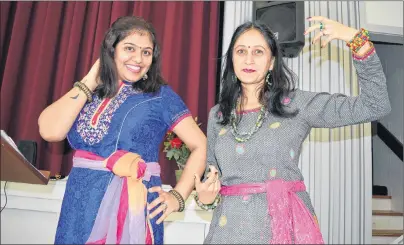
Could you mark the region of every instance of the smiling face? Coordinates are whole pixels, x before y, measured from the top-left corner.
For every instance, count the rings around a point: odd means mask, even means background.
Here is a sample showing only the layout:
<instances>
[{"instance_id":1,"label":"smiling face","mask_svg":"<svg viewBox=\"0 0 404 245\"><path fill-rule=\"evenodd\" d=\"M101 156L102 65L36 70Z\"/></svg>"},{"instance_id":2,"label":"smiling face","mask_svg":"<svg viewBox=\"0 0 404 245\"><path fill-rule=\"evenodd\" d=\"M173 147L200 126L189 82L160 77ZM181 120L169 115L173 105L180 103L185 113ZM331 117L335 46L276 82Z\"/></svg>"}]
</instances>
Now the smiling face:
<instances>
[{"instance_id":1,"label":"smiling face","mask_svg":"<svg viewBox=\"0 0 404 245\"><path fill-rule=\"evenodd\" d=\"M235 43L233 50L233 65L235 73L238 79L244 84L259 84L264 82L267 74L269 70L272 70L274 62L274 59L272 59L272 54L267 42L262 34L258 30L254 29L250 29L241 34Z\"/></svg>"},{"instance_id":2,"label":"smiling face","mask_svg":"<svg viewBox=\"0 0 404 245\"><path fill-rule=\"evenodd\" d=\"M143 78L150 68L152 63L153 55L153 44L150 36L148 32L144 31L138 30L134 31L116 45L115 50L115 55L114 59L118 73L118 78L125 81L132 82L136 82Z\"/></svg>"}]
</instances>

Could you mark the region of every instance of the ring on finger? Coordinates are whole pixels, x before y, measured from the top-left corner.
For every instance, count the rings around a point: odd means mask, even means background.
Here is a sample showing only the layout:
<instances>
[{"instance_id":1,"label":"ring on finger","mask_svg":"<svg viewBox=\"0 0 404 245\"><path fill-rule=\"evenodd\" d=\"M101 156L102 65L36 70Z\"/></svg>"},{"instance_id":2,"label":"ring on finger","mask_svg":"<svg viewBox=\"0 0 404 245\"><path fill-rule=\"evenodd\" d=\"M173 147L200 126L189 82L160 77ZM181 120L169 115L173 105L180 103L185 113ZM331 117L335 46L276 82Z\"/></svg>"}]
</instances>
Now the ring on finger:
<instances>
[{"instance_id":1,"label":"ring on finger","mask_svg":"<svg viewBox=\"0 0 404 245\"><path fill-rule=\"evenodd\" d=\"M324 25L321 21L320 24L320 31L323 31L325 28L324 29Z\"/></svg>"},{"instance_id":2,"label":"ring on finger","mask_svg":"<svg viewBox=\"0 0 404 245\"><path fill-rule=\"evenodd\" d=\"M167 208L167 205L164 201L161 205L163 206L164 205L163 211L164 210L168 209Z\"/></svg>"}]
</instances>

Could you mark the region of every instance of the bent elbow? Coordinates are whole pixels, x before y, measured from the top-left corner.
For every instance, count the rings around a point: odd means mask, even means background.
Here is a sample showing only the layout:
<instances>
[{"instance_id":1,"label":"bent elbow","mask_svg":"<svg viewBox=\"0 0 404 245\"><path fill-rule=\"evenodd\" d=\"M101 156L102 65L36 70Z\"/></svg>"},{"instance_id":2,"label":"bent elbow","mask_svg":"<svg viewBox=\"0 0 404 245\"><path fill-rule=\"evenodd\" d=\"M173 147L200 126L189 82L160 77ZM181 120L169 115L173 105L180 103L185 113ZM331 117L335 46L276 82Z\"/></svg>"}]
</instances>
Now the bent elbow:
<instances>
[{"instance_id":1,"label":"bent elbow","mask_svg":"<svg viewBox=\"0 0 404 245\"><path fill-rule=\"evenodd\" d=\"M206 153L207 147L207 141L206 137L202 137L204 138L199 139L196 144L193 144L195 145L189 147L191 154L192 152L196 152L200 151L204 153Z\"/></svg>"},{"instance_id":2,"label":"bent elbow","mask_svg":"<svg viewBox=\"0 0 404 245\"><path fill-rule=\"evenodd\" d=\"M40 129L39 131L40 135L45 141L50 142L58 142L63 141L66 137L62 135L50 132L48 131L50 130L42 130Z\"/></svg>"},{"instance_id":3,"label":"bent elbow","mask_svg":"<svg viewBox=\"0 0 404 245\"><path fill-rule=\"evenodd\" d=\"M47 125L42 125L44 124L39 121L38 123L39 127L39 133L40 135L45 141L50 142L58 142L63 141L66 137L66 135L64 135L55 131L53 128L54 127L50 127Z\"/></svg>"},{"instance_id":4,"label":"bent elbow","mask_svg":"<svg viewBox=\"0 0 404 245\"><path fill-rule=\"evenodd\" d=\"M386 103L385 105L381 105L377 110L374 110L372 114L371 119L370 121L374 121L379 120L385 117L390 114L391 110L391 108L390 103Z\"/></svg>"},{"instance_id":5,"label":"bent elbow","mask_svg":"<svg viewBox=\"0 0 404 245\"><path fill-rule=\"evenodd\" d=\"M390 114L392 109L391 106L390 102L387 100L386 104L385 102L380 111L380 118L382 118Z\"/></svg>"}]
</instances>

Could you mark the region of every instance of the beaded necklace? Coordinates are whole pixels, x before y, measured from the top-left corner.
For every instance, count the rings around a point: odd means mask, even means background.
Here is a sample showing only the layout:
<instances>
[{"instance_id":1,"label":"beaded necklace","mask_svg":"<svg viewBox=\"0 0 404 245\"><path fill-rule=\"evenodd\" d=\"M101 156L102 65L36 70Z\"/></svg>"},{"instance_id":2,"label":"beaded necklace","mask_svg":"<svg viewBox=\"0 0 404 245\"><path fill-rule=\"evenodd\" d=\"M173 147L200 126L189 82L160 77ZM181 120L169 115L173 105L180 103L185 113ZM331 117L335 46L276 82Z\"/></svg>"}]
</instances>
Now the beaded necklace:
<instances>
[{"instance_id":1,"label":"beaded necklace","mask_svg":"<svg viewBox=\"0 0 404 245\"><path fill-rule=\"evenodd\" d=\"M251 132L239 132L237 128L237 123L236 125L237 117L236 108L233 108L231 112L231 119L230 117L231 125L231 131L237 142L239 142L239 143L248 141L261 127L263 123L267 111L265 106L263 104L260 109L260 113L254 126L250 131Z\"/></svg>"}]
</instances>

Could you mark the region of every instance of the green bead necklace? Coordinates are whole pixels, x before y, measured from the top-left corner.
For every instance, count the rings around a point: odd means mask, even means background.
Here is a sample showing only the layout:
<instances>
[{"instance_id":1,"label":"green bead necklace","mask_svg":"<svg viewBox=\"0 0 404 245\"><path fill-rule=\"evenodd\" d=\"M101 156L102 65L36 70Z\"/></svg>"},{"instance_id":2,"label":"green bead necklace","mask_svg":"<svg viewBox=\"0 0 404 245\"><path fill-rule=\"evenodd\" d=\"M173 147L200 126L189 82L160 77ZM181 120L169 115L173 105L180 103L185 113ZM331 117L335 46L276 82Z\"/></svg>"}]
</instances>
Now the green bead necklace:
<instances>
[{"instance_id":1,"label":"green bead necklace","mask_svg":"<svg viewBox=\"0 0 404 245\"><path fill-rule=\"evenodd\" d=\"M236 106L231 112L231 131L237 142L242 143L248 141L261 127L266 116L267 111L265 106L263 104L260 109L260 113L254 126L250 131L251 132L239 132L237 128L237 122L236 124L237 119Z\"/></svg>"}]
</instances>

